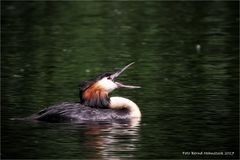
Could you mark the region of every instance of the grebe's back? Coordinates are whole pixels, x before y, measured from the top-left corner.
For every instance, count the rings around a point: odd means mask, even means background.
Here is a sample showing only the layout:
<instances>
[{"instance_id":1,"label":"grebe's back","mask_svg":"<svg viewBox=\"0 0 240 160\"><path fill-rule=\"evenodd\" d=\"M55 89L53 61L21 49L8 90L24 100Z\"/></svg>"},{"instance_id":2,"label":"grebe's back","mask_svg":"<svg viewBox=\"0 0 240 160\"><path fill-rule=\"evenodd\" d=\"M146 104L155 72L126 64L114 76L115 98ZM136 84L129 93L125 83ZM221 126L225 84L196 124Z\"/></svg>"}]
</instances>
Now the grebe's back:
<instances>
[{"instance_id":1,"label":"grebe's back","mask_svg":"<svg viewBox=\"0 0 240 160\"><path fill-rule=\"evenodd\" d=\"M69 102L63 102L63 103L44 109L35 114L31 115L33 116L28 117L28 119L41 121L52 122L71 122L92 121L100 121L111 120L122 119L122 120L126 119L126 120L130 118L130 114L128 110L126 109L104 109L88 107L83 105L79 103Z\"/></svg>"}]
</instances>

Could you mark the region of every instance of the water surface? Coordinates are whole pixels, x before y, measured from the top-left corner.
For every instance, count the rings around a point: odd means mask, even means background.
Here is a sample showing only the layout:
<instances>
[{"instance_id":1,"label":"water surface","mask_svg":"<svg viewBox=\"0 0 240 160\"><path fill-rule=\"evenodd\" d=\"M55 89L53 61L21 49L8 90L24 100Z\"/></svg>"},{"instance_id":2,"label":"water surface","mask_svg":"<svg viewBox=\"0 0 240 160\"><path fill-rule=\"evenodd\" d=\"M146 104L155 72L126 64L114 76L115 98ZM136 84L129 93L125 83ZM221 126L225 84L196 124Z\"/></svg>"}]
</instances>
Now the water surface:
<instances>
[{"instance_id":1,"label":"water surface","mask_svg":"<svg viewBox=\"0 0 240 160\"><path fill-rule=\"evenodd\" d=\"M1 120L2 124L1 145L1 158L47 158L108 159L157 159L222 158L233 159L239 156L239 53L239 2L233 2L132 2L73 2L2 2L1 9L2 15L1 38L2 36L1 69ZM141 110L143 116L140 122L123 123L57 124L10 121L10 117L24 117L56 103L64 101L78 101L78 84L83 81L102 73L116 70L133 61L134 65L118 79L127 84L141 85L142 89L113 91L112 95L122 96L130 99L137 103ZM187 155L183 152L230 152L234 155Z\"/></svg>"}]
</instances>

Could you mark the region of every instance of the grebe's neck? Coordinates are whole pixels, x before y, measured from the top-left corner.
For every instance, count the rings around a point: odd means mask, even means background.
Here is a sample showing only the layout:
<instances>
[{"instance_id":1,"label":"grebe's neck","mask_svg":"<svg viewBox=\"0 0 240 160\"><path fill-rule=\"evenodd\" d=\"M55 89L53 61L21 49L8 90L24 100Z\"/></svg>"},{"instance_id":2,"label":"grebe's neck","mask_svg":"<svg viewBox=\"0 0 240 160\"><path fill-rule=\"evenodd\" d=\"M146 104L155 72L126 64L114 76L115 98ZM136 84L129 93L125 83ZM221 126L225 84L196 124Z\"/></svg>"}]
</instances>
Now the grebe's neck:
<instances>
[{"instance_id":1,"label":"grebe's neck","mask_svg":"<svg viewBox=\"0 0 240 160\"><path fill-rule=\"evenodd\" d=\"M141 113L137 105L132 101L128 99L121 97L110 97L110 101L109 108L116 109L125 109L129 110L130 116L132 118L136 118L141 117Z\"/></svg>"}]
</instances>

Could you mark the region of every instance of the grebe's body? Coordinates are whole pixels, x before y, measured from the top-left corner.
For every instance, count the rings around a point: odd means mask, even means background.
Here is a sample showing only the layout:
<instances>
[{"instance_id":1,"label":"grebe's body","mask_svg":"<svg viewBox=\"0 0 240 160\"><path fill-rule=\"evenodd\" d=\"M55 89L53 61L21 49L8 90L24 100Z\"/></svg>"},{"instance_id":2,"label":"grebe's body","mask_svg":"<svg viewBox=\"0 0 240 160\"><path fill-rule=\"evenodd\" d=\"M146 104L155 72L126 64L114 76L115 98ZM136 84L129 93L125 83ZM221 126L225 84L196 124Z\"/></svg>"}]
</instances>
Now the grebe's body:
<instances>
[{"instance_id":1,"label":"grebe's body","mask_svg":"<svg viewBox=\"0 0 240 160\"><path fill-rule=\"evenodd\" d=\"M141 118L141 113L138 107L135 103L128 99L121 97L109 97L108 94L117 88L141 88L137 86L124 85L118 82L114 81L117 77L133 63L131 63L119 71L113 74L104 74L98 77L94 80L86 81L80 85L80 102L64 102L57 105L52 106L42 110L37 113L23 119L32 120L36 120L50 122L68 122L91 121L118 120L125 120L133 118Z\"/></svg>"},{"instance_id":2,"label":"grebe's body","mask_svg":"<svg viewBox=\"0 0 240 160\"><path fill-rule=\"evenodd\" d=\"M29 117L28 118L28 119L35 120L51 122L72 122L93 121L103 121L108 120L106 121L119 120L127 120L133 118L140 118L141 114L136 104L133 102L127 99L121 97L110 97L113 102L113 103L117 103L119 104L115 104L116 106L119 105L119 108L116 109L112 108L104 109L98 108L94 108L83 105L80 103L68 102L64 102L54 106L45 109ZM123 102L132 103L132 105L131 106L127 105L125 106L119 103L117 99L119 98L119 102L121 101ZM114 98L116 101L114 102Z\"/></svg>"},{"instance_id":3,"label":"grebe's body","mask_svg":"<svg viewBox=\"0 0 240 160\"><path fill-rule=\"evenodd\" d=\"M101 121L119 119L128 119L129 117L129 113L125 110L102 109L97 108L93 108L85 106L79 103L78 103L65 102L60 104L43 110L36 114L31 117L31 119L42 121L53 122L72 122L93 121Z\"/></svg>"}]
</instances>

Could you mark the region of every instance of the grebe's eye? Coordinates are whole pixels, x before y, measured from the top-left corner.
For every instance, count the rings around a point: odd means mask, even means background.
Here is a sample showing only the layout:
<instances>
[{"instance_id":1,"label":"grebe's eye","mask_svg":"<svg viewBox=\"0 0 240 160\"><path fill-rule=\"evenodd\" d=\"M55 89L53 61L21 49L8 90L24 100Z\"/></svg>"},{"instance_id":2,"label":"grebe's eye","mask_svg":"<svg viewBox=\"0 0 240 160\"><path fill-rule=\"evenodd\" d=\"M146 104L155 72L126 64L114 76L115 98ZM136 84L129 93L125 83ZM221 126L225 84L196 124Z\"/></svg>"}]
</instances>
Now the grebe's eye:
<instances>
[{"instance_id":1,"label":"grebe's eye","mask_svg":"<svg viewBox=\"0 0 240 160\"><path fill-rule=\"evenodd\" d=\"M110 75L109 77L107 77L108 80L112 80L111 79Z\"/></svg>"}]
</instances>

